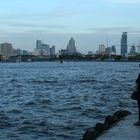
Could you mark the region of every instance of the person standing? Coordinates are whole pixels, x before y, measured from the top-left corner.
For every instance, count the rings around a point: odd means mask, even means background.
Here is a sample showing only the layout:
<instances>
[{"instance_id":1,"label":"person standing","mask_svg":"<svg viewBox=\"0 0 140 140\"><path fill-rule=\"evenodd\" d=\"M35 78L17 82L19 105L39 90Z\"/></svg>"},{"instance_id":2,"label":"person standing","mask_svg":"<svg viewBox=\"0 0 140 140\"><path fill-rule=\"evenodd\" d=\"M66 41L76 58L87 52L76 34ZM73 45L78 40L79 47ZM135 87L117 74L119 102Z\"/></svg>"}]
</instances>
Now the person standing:
<instances>
[{"instance_id":1,"label":"person standing","mask_svg":"<svg viewBox=\"0 0 140 140\"><path fill-rule=\"evenodd\" d=\"M134 125L140 126L140 75L139 73L138 77L135 82L136 82L136 91L132 92L134 93L133 96L134 97L130 97L133 99L137 101L138 109L138 113L139 117L138 115L138 120L135 124L134 122Z\"/></svg>"}]
</instances>

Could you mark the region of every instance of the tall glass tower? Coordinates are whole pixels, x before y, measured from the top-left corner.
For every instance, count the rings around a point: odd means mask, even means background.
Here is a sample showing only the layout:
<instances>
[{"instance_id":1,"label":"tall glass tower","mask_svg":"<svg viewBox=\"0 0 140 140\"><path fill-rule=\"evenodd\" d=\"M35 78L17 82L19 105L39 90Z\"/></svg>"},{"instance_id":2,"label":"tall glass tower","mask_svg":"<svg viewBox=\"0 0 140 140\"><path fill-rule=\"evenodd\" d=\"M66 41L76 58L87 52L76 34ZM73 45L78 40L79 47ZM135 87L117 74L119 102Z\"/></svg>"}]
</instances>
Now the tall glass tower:
<instances>
[{"instance_id":1,"label":"tall glass tower","mask_svg":"<svg viewBox=\"0 0 140 140\"><path fill-rule=\"evenodd\" d=\"M124 58L126 56L127 52L127 32L123 32L122 34L121 41L121 54Z\"/></svg>"}]
</instances>

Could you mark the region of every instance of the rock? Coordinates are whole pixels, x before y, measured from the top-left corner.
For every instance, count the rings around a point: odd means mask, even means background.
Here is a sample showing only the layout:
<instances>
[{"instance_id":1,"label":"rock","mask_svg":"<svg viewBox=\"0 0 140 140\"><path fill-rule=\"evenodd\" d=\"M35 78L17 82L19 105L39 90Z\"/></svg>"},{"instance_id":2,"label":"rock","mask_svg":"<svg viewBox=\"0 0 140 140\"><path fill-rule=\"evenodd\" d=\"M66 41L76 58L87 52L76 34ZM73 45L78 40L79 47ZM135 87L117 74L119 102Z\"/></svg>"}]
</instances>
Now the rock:
<instances>
[{"instance_id":1,"label":"rock","mask_svg":"<svg viewBox=\"0 0 140 140\"><path fill-rule=\"evenodd\" d=\"M104 123L105 125L106 123L106 127L109 128L110 128L113 123L114 123L113 118L111 115L108 115L105 120Z\"/></svg>"},{"instance_id":2,"label":"rock","mask_svg":"<svg viewBox=\"0 0 140 140\"><path fill-rule=\"evenodd\" d=\"M84 135L82 140L92 140L96 139L98 135L95 130L94 128L89 128Z\"/></svg>"},{"instance_id":3,"label":"rock","mask_svg":"<svg viewBox=\"0 0 140 140\"><path fill-rule=\"evenodd\" d=\"M129 111L122 110L118 110L120 111L115 112L113 116L118 118L119 120L124 117L131 114Z\"/></svg>"},{"instance_id":4,"label":"rock","mask_svg":"<svg viewBox=\"0 0 140 140\"><path fill-rule=\"evenodd\" d=\"M96 139L100 134L101 136L102 131L103 133L105 129L106 129L105 124L101 123L97 123L95 127L91 128L89 128L86 132L83 137L83 140L92 140Z\"/></svg>"},{"instance_id":5,"label":"rock","mask_svg":"<svg viewBox=\"0 0 140 140\"><path fill-rule=\"evenodd\" d=\"M102 133L105 129L106 131L106 127L105 124L101 123L97 123L95 127L95 131L98 133Z\"/></svg>"},{"instance_id":6,"label":"rock","mask_svg":"<svg viewBox=\"0 0 140 140\"><path fill-rule=\"evenodd\" d=\"M99 136L106 130L112 127L112 125L119 121L120 119L126 116L131 114L129 111L121 110L118 111L113 114L113 116L109 115L106 117L104 123L98 123L94 126L96 127L92 127L87 130L83 136L83 139L81 140L94 140Z\"/></svg>"},{"instance_id":7,"label":"rock","mask_svg":"<svg viewBox=\"0 0 140 140\"><path fill-rule=\"evenodd\" d=\"M115 123L119 121L118 117L115 115L113 115L113 122Z\"/></svg>"}]
</instances>

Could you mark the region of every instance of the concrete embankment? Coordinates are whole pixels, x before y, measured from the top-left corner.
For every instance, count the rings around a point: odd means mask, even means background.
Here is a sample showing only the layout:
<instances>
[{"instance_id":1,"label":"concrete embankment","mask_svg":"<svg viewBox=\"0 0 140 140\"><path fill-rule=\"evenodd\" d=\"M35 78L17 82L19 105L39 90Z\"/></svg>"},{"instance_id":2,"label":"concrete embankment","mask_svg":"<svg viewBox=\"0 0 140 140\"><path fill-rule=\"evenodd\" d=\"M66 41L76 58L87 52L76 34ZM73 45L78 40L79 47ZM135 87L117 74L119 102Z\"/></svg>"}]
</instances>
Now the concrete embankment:
<instances>
[{"instance_id":1,"label":"concrete embankment","mask_svg":"<svg viewBox=\"0 0 140 140\"><path fill-rule=\"evenodd\" d=\"M106 117L104 123L97 123L95 126L88 129L83 136L83 140L116 140L139 140L140 138L140 127L138 128L132 124L138 119L136 119L136 115L131 114L129 111L121 111L123 110L115 112L112 116L110 115ZM135 138L135 139L133 138L134 136ZM135 135L136 133L136 137Z\"/></svg>"}]
</instances>

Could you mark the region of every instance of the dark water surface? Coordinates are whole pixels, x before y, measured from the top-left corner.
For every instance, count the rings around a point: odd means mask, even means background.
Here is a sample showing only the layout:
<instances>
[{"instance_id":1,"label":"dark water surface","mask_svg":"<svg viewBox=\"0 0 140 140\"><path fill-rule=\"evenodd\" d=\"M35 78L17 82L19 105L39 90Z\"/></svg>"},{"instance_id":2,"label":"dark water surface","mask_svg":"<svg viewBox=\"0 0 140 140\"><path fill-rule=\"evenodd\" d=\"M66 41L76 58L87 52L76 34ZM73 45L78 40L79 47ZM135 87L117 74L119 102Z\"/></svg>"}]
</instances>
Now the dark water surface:
<instances>
[{"instance_id":1,"label":"dark water surface","mask_svg":"<svg viewBox=\"0 0 140 140\"><path fill-rule=\"evenodd\" d=\"M139 71L138 63L122 63L100 62L65 62L61 64L57 62L40 62L38 63L1 63L0 66L0 139L5 140L73 140L77 140L81 139L83 134L87 128L94 126L96 122L104 120L105 116L111 114L119 109L126 109L134 112L137 108L135 102L130 99L130 95L133 90L134 82Z\"/></svg>"}]
</instances>

